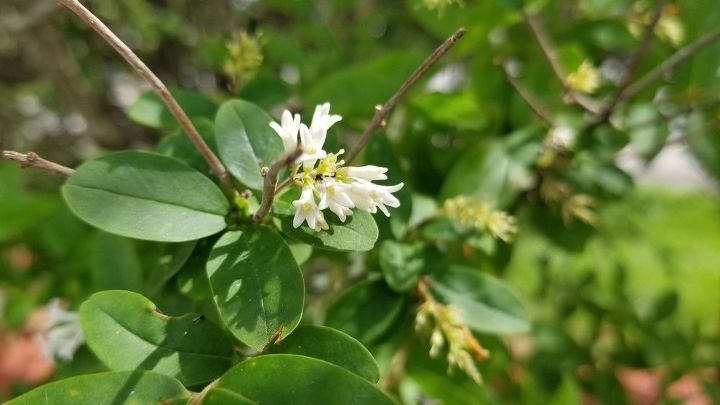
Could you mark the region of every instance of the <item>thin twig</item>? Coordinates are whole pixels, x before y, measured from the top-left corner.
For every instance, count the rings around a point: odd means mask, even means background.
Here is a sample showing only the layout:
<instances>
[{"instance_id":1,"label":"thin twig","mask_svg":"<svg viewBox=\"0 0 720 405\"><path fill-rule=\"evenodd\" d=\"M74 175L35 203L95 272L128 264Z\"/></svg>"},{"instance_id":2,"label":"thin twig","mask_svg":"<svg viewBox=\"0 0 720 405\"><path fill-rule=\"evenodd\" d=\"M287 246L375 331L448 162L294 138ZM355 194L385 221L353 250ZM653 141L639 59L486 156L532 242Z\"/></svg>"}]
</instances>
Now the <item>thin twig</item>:
<instances>
[{"instance_id":1,"label":"thin twig","mask_svg":"<svg viewBox=\"0 0 720 405\"><path fill-rule=\"evenodd\" d=\"M34 152L31 152L24 154L14 151L7 150L2 152L2 158L15 161L23 168L32 167L44 170L66 178L73 174L75 170L51 161L42 158Z\"/></svg>"},{"instance_id":2,"label":"thin twig","mask_svg":"<svg viewBox=\"0 0 720 405\"><path fill-rule=\"evenodd\" d=\"M139 59L136 54L100 20L77 0L56 0L61 4L73 12L94 30L109 44L146 80L165 103L184 131L208 163L212 171L230 191L234 188L230 177L226 169L201 136L187 115L169 91L163 82Z\"/></svg>"},{"instance_id":3,"label":"thin twig","mask_svg":"<svg viewBox=\"0 0 720 405\"><path fill-rule=\"evenodd\" d=\"M646 89L659 79L666 73L705 47L720 39L720 27L703 36L692 43L685 46L677 51L662 63L641 78L629 85L623 96L623 100L632 98Z\"/></svg>"},{"instance_id":4,"label":"thin twig","mask_svg":"<svg viewBox=\"0 0 720 405\"><path fill-rule=\"evenodd\" d=\"M396 93L382 106L376 106L375 112L373 118L368 126L361 136L360 139L348 154L346 160L347 164L351 163L365 146L376 131L386 125L386 119L391 110L397 105L402 98L410 89L418 81L463 37L466 32L466 28L460 28L432 53L412 75L407 79Z\"/></svg>"},{"instance_id":5,"label":"thin twig","mask_svg":"<svg viewBox=\"0 0 720 405\"><path fill-rule=\"evenodd\" d=\"M278 174L284 167L292 165L299 158L302 153L302 149L298 147L296 150L278 159L267 171L263 170L264 180L264 186L261 205L253 216L253 221L257 223L261 222L271 210L276 190L277 180Z\"/></svg>"},{"instance_id":6,"label":"thin twig","mask_svg":"<svg viewBox=\"0 0 720 405\"><path fill-rule=\"evenodd\" d=\"M635 76L637 70L647 54L653 42L655 29L662 16L666 0L658 0L650 21L644 32L641 40L636 50L630 58L623 73L621 81L612 97L603 107L591 124L589 130L593 129L609 120L618 104L622 100L625 93Z\"/></svg>"},{"instance_id":7,"label":"thin twig","mask_svg":"<svg viewBox=\"0 0 720 405\"><path fill-rule=\"evenodd\" d=\"M567 75L560 63L554 48L552 47L548 38L543 28L535 16L531 15L524 8L522 12L524 19L529 27L539 46L542 54L550 67L553 74L563 89L569 100L577 104L589 112L596 115L598 108L594 100L589 97L576 93L569 85L567 81Z\"/></svg>"},{"instance_id":8,"label":"thin twig","mask_svg":"<svg viewBox=\"0 0 720 405\"><path fill-rule=\"evenodd\" d=\"M548 112L548 109L538 100L535 97L507 68L503 62L500 66L504 73L508 81L514 89L532 110L536 116L549 125L552 126L552 118Z\"/></svg>"}]
</instances>

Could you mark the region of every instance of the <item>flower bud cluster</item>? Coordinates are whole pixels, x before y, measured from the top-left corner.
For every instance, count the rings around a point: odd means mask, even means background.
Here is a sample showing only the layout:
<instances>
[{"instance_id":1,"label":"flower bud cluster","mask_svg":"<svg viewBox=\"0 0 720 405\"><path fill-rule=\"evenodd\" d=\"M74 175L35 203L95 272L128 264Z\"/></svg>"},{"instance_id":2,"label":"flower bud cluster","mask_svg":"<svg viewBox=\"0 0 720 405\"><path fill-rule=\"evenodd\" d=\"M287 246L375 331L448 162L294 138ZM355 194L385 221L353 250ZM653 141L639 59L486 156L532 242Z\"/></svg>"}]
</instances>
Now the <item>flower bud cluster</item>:
<instances>
[{"instance_id":1,"label":"flower bud cluster","mask_svg":"<svg viewBox=\"0 0 720 405\"><path fill-rule=\"evenodd\" d=\"M403 187L403 183L389 186L373 183L386 179L387 168L369 165L360 167L346 166L344 161L338 158L344 153L342 149L336 153L328 153L323 149L328 129L343 118L338 115L331 115L329 102L316 107L310 126L303 124L299 114L292 115L288 110L283 112L280 124L274 122L269 124L282 139L285 152L290 153L300 146L303 152L291 168L291 178L302 190L300 198L292 202L296 210L292 226L297 228L306 222L310 228L316 231L324 230L329 228L322 210L329 209L343 222L353 213L353 208L373 213L381 211L387 216L391 215L387 207L398 208L401 202L391 193L397 192Z\"/></svg>"},{"instance_id":2,"label":"flower bud cluster","mask_svg":"<svg viewBox=\"0 0 720 405\"><path fill-rule=\"evenodd\" d=\"M488 358L489 352L481 346L452 306L442 304L436 301L430 293L428 280L422 280L418 287L420 295L423 301L418 310L416 317L415 327L417 331L431 329L430 338L430 356L434 358L440 355L442 349L447 342L448 348L447 352L448 372L452 371L456 367L460 368L478 384L482 382L482 378L474 360L482 361Z\"/></svg>"},{"instance_id":3,"label":"flower bud cluster","mask_svg":"<svg viewBox=\"0 0 720 405\"><path fill-rule=\"evenodd\" d=\"M477 198L465 196L458 196L445 201L443 207L443 214L452 219L467 227L473 228L481 232L489 231L494 236L501 239L506 242L510 242L517 232L517 227L515 219L506 212L495 210L492 205Z\"/></svg>"}]
</instances>

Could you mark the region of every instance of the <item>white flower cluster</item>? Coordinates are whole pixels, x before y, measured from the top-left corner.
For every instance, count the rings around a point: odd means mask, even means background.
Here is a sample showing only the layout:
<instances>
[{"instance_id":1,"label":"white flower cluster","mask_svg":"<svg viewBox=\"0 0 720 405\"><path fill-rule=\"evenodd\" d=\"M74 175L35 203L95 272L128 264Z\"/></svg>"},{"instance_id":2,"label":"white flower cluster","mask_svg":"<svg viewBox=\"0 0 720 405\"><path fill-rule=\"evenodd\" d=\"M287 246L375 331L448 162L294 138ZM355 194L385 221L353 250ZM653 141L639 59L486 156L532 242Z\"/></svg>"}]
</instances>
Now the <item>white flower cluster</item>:
<instances>
[{"instance_id":1,"label":"white flower cluster","mask_svg":"<svg viewBox=\"0 0 720 405\"><path fill-rule=\"evenodd\" d=\"M80 324L78 313L66 310L62 308L59 299L52 299L47 306L47 329L45 333L41 335L41 342L43 350L48 357L52 359L57 358L67 361L72 360L75 352L85 341L83 333Z\"/></svg>"},{"instance_id":2,"label":"white flower cluster","mask_svg":"<svg viewBox=\"0 0 720 405\"><path fill-rule=\"evenodd\" d=\"M345 162L337 158L344 153L342 149L336 153L328 153L323 149L329 128L342 119L340 115L331 115L329 102L316 107L310 126L303 125L299 114L292 115L288 110L283 112L280 124L274 122L270 125L282 139L285 153L292 153L298 146L298 137L303 152L291 169L292 182L302 187L301 197L293 202L296 209L293 226L297 228L305 222L316 231L328 229L328 225L323 213L323 209L330 209L343 223L351 215L353 207L375 214L379 208L386 216L390 215L387 207L399 208L400 201L391 194L403 188L403 183L390 186L379 185L372 182L386 179L387 168L369 165L359 167L345 166Z\"/></svg>"}]
</instances>

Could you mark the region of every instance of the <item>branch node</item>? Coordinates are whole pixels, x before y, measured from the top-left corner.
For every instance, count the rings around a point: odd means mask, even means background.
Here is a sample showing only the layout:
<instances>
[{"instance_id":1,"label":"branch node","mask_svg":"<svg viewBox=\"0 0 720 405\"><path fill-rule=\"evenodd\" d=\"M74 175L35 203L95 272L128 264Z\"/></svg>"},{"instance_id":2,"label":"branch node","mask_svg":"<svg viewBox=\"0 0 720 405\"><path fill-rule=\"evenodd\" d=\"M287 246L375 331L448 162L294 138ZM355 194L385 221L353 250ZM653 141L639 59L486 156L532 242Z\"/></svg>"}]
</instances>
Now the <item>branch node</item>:
<instances>
[{"instance_id":1,"label":"branch node","mask_svg":"<svg viewBox=\"0 0 720 405\"><path fill-rule=\"evenodd\" d=\"M284 167L292 165L302 154L302 150L299 146L297 149L283 156L275 162L273 164L270 168L262 168L261 173L264 171L264 184L261 205L253 216L253 221L256 223L260 223L268 214L272 207L276 191L277 179L279 173Z\"/></svg>"}]
</instances>

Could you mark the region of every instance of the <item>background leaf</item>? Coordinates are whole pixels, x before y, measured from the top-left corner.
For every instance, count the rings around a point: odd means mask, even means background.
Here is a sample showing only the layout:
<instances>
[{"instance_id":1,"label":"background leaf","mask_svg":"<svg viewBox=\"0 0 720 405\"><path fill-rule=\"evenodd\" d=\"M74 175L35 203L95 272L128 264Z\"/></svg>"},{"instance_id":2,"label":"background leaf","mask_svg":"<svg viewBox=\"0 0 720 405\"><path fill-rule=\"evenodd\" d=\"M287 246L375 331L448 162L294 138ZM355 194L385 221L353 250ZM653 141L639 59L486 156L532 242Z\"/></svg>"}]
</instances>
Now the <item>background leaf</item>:
<instances>
[{"instance_id":1,"label":"background leaf","mask_svg":"<svg viewBox=\"0 0 720 405\"><path fill-rule=\"evenodd\" d=\"M432 294L445 303L454 306L467 325L474 331L497 334L516 334L528 332L530 328L528 317L520 301L510 289L498 279L474 269L456 266L445 272L437 274L432 276L431 288Z\"/></svg>"},{"instance_id":2,"label":"background leaf","mask_svg":"<svg viewBox=\"0 0 720 405\"><path fill-rule=\"evenodd\" d=\"M128 108L127 113L132 120L138 123L152 128L163 129L172 129L179 128L178 122L158 95L151 91L143 94ZM173 87L170 91L182 108L190 118L198 118L202 117L212 119L216 112L218 107L216 103L206 96L200 93L188 90Z\"/></svg>"},{"instance_id":3,"label":"background leaf","mask_svg":"<svg viewBox=\"0 0 720 405\"><path fill-rule=\"evenodd\" d=\"M367 346L379 340L400 316L404 305L404 297L389 289L383 280L368 280L359 283L352 287L347 289L333 302L328 310L325 321L326 325L342 331L354 337Z\"/></svg>"}]
</instances>

